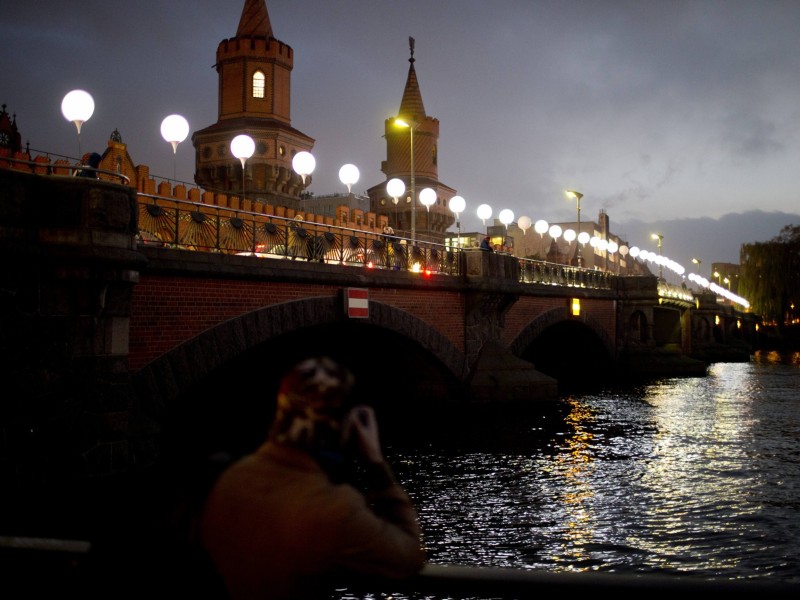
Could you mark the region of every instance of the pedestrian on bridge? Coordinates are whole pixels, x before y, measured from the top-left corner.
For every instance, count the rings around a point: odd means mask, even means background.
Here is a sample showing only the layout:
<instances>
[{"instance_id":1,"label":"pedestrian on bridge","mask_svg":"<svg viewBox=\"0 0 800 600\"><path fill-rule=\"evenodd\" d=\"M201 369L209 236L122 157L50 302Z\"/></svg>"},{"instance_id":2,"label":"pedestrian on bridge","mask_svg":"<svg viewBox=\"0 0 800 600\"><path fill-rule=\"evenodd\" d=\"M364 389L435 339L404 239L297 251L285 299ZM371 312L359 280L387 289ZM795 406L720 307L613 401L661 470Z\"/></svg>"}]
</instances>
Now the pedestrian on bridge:
<instances>
[{"instance_id":1,"label":"pedestrian on bridge","mask_svg":"<svg viewBox=\"0 0 800 600\"><path fill-rule=\"evenodd\" d=\"M406 491L398 484L381 450L375 413L369 406L350 406L353 376L347 369L327 358L313 358L300 363L283 378L278 393L276 415L266 440L253 454L246 456L224 471L212 488L200 520L200 542L220 574L232 599L280 599L317 597L361 575L399 579L414 576L423 566L426 559L415 509Z\"/></svg>"}]
</instances>

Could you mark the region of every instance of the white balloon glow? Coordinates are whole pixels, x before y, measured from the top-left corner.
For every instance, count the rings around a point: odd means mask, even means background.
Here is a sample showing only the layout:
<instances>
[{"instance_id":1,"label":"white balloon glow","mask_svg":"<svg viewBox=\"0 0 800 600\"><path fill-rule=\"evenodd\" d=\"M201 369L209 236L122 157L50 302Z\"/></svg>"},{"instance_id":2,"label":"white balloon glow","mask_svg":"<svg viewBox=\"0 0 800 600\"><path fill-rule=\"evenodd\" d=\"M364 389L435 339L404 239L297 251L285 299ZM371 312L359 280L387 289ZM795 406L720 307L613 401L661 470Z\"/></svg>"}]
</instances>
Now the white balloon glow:
<instances>
[{"instance_id":1,"label":"white balloon glow","mask_svg":"<svg viewBox=\"0 0 800 600\"><path fill-rule=\"evenodd\" d=\"M346 185L349 193L351 192L351 186L359 180L360 174L359 170L354 164L344 164L339 171L339 177L341 182Z\"/></svg>"},{"instance_id":2,"label":"white balloon glow","mask_svg":"<svg viewBox=\"0 0 800 600\"><path fill-rule=\"evenodd\" d=\"M463 212L465 208L465 199L458 195L452 197L449 201L448 206L451 211L456 214L457 218L459 214Z\"/></svg>"},{"instance_id":3,"label":"white balloon glow","mask_svg":"<svg viewBox=\"0 0 800 600\"><path fill-rule=\"evenodd\" d=\"M387 192L392 198L395 205L397 205L399 197L402 196L405 191L405 184L401 179L397 178L393 178L388 181L386 186Z\"/></svg>"},{"instance_id":4,"label":"white balloon glow","mask_svg":"<svg viewBox=\"0 0 800 600\"><path fill-rule=\"evenodd\" d=\"M532 221L530 217L526 216L519 217L518 224L519 228L523 231L523 235L525 235L527 230L531 227Z\"/></svg>"},{"instance_id":5,"label":"white balloon glow","mask_svg":"<svg viewBox=\"0 0 800 600\"><path fill-rule=\"evenodd\" d=\"M425 205L428 213L430 208L436 201L437 197L436 193L432 188L426 187L420 191L419 196L420 202Z\"/></svg>"},{"instance_id":6,"label":"white balloon glow","mask_svg":"<svg viewBox=\"0 0 800 600\"><path fill-rule=\"evenodd\" d=\"M307 176L314 172L316 161L311 153L306 151L299 152L293 157L292 162L293 169L301 176L303 184L305 185Z\"/></svg>"},{"instance_id":7,"label":"white balloon glow","mask_svg":"<svg viewBox=\"0 0 800 600\"><path fill-rule=\"evenodd\" d=\"M187 121L183 116L177 114L173 114L168 116L162 121L160 129L163 139L172 145L174 154L176 153L178 145L185 140L189 132L189 125Z\"/></svg>"},{"instance_id":8,"label":"white balloon glow","mask_svg":"<svg viewBox=\"0 0 800 600\"><path fill-rule=\"evenodd\" d=\"M503 209L499 214L499 218L500 222L506 226L513 222L514 218L514 213L509 209Z\"/></svg>"}]
</instances>

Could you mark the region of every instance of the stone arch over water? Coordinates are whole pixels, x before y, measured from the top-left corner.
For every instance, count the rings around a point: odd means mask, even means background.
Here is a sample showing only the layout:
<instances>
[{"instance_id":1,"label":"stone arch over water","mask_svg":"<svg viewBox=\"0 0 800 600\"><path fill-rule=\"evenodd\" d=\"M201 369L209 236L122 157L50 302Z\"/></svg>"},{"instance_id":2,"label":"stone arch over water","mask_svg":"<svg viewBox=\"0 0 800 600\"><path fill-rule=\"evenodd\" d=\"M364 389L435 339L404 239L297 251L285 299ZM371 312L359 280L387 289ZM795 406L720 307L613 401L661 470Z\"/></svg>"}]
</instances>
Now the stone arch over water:
<instances>
[{"instance_id":1,"label":"stone arch over water","mask_svg":"<svg viewBox=\"0 0 800 600\"><path fill-rule=\"evenodd\" d=\"M567 307L552 309L541 314L525 327L511 344L510 349L515 355L532 363L536 369L558 380L560 388L577 383L590 383L600 377L614 375L616 351L613 343L603 326L590 316L571 317Z\"/></svg>"}]
</instances>

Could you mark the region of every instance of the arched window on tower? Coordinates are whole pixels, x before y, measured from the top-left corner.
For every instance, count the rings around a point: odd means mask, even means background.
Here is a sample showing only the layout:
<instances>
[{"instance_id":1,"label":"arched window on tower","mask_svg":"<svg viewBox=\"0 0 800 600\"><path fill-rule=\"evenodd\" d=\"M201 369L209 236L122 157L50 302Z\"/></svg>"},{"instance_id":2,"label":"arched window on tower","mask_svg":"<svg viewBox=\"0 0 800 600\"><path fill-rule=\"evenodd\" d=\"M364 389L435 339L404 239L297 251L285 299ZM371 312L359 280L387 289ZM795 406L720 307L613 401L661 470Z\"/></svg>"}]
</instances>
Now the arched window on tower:
<instances>
[{"instance_id":1,"label":"arched window on tower","mask_svg":"<svg viewBox=\"0 0 800 600\"><path fill-rule=\"evenodd\" d=\"M259 70L254 73L253 78L253 98L264 98L265 94L265 74Z\"/></svg>"},{"instance_id":2,"label":"arched window on tower","mask_svg":"<svg viewBox=\"0 0 800 600\"><path fill-rule=\"evenodd\" d=\"M433 165L437 165L438 154L437 147L438 146L434 145L432 151L432 161Z\"/></svg>"}]
</instances>

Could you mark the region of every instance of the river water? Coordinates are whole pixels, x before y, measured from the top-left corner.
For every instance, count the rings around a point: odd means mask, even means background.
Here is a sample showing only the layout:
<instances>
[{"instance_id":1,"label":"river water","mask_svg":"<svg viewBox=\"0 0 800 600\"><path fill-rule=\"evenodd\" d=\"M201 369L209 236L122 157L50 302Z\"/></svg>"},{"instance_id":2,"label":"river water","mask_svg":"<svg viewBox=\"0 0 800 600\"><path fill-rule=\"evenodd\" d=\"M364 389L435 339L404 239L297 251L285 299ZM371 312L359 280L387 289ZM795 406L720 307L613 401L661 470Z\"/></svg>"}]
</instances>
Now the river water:
<instances>
[{"instance_id":1,"label":"river water","mask_svg":"<svg viewBox=\"0 0 800 600\"><path fill-rule=\"evenodd\" d=\"M748 363L717 363L710 366L707 377L667 378L627 387L563 396L552 410L478 419L469 424L444 420L427 429L425 445L406 448L390 441L386 453L417 506L431 563L563 571L593 571L670 574L708 578L769 578L774 581L800 583L800 353L756 353Z\"/></svg>"}]
</instances>

